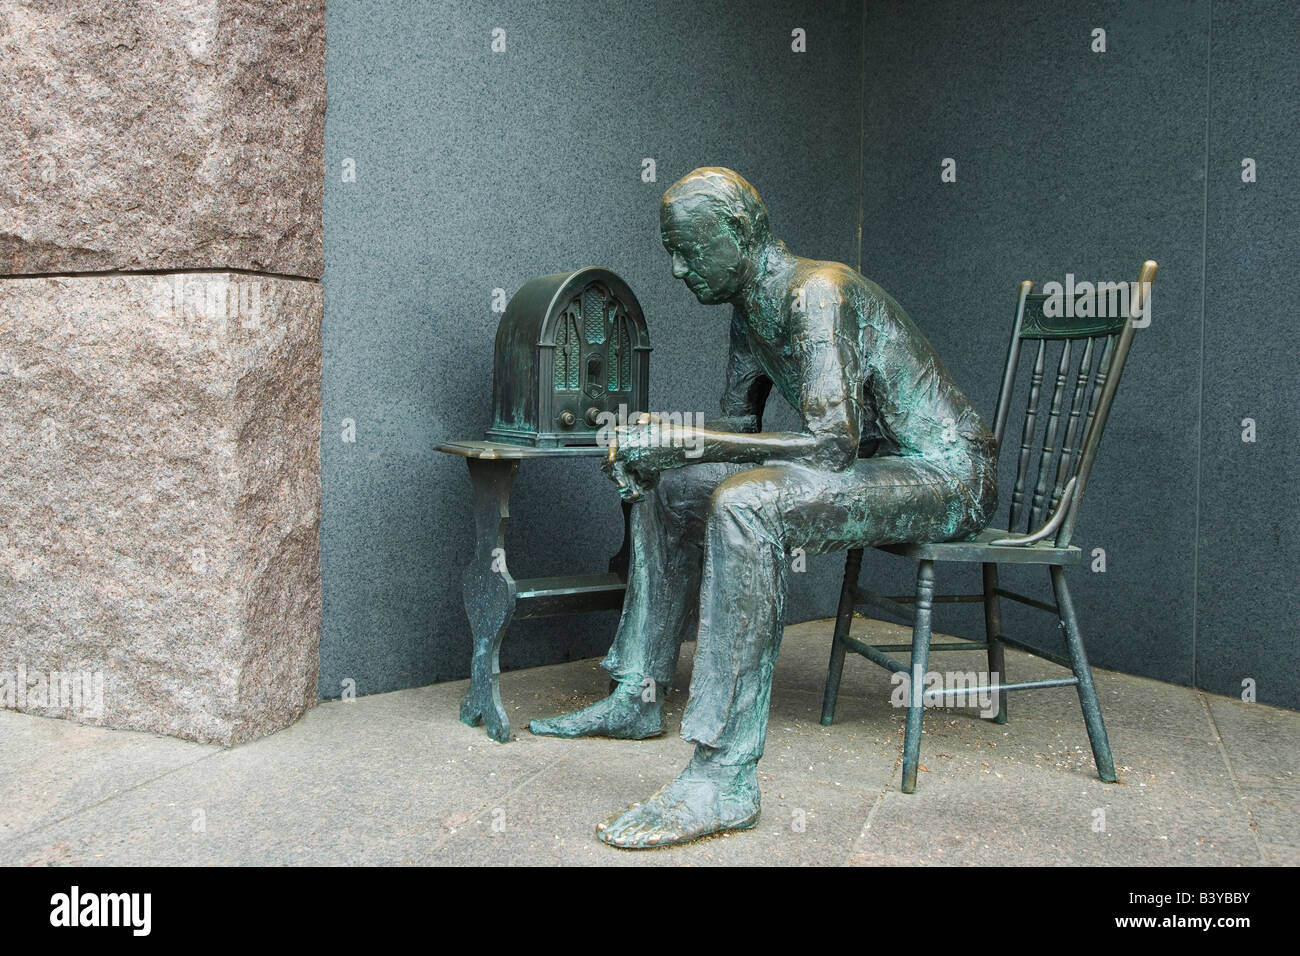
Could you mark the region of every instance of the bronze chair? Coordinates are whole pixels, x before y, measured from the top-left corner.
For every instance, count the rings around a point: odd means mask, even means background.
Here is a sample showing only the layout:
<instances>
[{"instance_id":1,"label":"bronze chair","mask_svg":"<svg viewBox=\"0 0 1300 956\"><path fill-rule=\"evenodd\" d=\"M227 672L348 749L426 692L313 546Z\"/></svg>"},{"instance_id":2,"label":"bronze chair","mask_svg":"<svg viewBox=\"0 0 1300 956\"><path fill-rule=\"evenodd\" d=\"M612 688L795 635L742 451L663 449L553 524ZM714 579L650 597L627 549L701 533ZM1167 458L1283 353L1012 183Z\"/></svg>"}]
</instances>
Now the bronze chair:
<instances>
[{"instance_id":1,"label":"bronze chair","mask_svg":"<svg viewBox=\"0 0 1300 956\"><path fill-rule=\"evenodd\" d=\"M1149 260L1143 264L1136 287L1107 290L1110 300L1097 299L1087 318L1061 297L1032 292L1032 282L1022 282L993 429L1001 452L1023 343L1037 340L1006 530L986 529L971 541L889 545L880 549L919 561L915 596L888 598L858 585L863 549L849 550L837 614L821 722L832 724L846 651L851 650L894 672L908 674L902 790L915 792L924 704L974 695L997 694L996 724L1007 722L1006 692L1075 685L1101 780L1115 782L1113 759L1080 630L1065 578L1065 566L1078 563L1082 552L1069 543L1101 437L1158 264ZM1002 633L1000 601L1003 597L1056 615L1064 635L1066 658L1030 647ZM990 683L976 688L924 690L930 651L986 649ZM984 604L986 640L930 645L933 603L976 602ZM849 635L855 609L864 605L886 610L914 623L911 645L870 645ZM1047 566L1055 599L1054 605L998 586L998 566L1003 563ZM1004 646L1016 647L1073 671L1070 677L1004 684ZM934 595L934 564L939 561L980 563L983 571L983 592L975 595ZM1043 380L1058 347L1055 384L1045 410L1041 402ZM910 650L910 668L888 655ZM1113 308L1122 299L1127 308ZM1014 531L1023 522L1024 534ZM1111 317L1095 317L1102 310Z\"/></svg>"}]
</instances>

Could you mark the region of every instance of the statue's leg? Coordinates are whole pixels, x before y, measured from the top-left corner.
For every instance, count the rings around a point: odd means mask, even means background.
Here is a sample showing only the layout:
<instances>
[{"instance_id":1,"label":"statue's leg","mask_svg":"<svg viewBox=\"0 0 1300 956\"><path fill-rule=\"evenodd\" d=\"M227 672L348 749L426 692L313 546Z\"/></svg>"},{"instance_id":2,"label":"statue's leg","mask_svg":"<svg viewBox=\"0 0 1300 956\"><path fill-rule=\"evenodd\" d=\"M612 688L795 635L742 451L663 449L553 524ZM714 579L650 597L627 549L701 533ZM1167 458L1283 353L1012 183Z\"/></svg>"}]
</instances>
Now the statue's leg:
<instances>
[{"instance_id":1,"label":"statue's leg","mask_svg":"<svg viewBox=\"0 0 1300 956\"><path fill-rule=\"evenodd\" d=\"M782 638L788 552L797 547L810 554L893 541L940 540L965 531L971 497L959 481L914 458L864 459L845 472L828 472L793 464L765 465L733 476L719 485L710 502L700 596L700 628L689 702L682 723L682 737L697 745L695 755L682 774L652 797L599 828L600 839L617 846L643 848L684 842L710 833L754 826L760 810L756 768L765 742L772 676Z\"/></svg>"},{"instance_id":2,"label":"statue's leg","mask_svg":"<svg viewBox=\"0 0 1300 956\"><path fill-rule=\"evenodd\" d=\"M623 609L615 639L603 664L617 685L608 697L580 711L550 719L531 721L530 728L534 734L565 737L594 736L640 739L662 733L663 698L672 681L682 640L687 636L694 619L703 554L702 543L710 496L720 481L744 466L712 463L703 463L665 472L651 494L631 507L632 554Z\"/></svg>"},{"instance_id":3,"label":"statue's leg","mask_svg":"<svg viewBox=\"0 0 1300 956\"><path fill-rule=\"evenodd\" d=\"M704 541L704 559L700 592L699 639L688 707L683 719L682 737L697 744L695 755L681 775L655 795L598 828L601 840L625 848L647 848L685 842L716 831L749 828L757 823L759 808L757 765L765 736L772 674L783 630L786 564L778 499L771 482L781 479L771 466L745 470L721 483L711 497Z\"/></svg>"}]
</instances>

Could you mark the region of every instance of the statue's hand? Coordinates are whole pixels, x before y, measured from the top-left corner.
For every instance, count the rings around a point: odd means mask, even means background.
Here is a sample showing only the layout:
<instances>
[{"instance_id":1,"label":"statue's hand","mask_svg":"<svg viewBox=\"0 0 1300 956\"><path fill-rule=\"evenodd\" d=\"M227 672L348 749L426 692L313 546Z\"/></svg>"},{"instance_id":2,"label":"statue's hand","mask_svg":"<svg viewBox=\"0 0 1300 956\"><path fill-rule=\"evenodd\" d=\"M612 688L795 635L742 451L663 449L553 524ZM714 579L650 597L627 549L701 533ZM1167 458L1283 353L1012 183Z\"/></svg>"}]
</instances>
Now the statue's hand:
<instances>
[{"instance_id":1,"label":"statue's hand","mask_svg":"<svg viewBox=\"0 0 1300 956\"><path fill-rule=\"evenodd\" d=\"M620 497L629 502L637 501L657 482L659 469L653 455L657 447L657 423L648 413L642 415L636 425L617 427L609 444L606 460L602 465L602 470L618 485Z\"/></svg>"},{"instance_id":2,"label":"statue's hand","mask_svg":"<svg viewBox=\"0 0 1300 956\"><path fill-rule=\"evenodd\" d=\"M602 466L602 470L617 484L619 496L623 500L632 503L639 501L654 484L654 480L648 480L637 472L630 470L625 462L617 460L611 462L607 460Z\"/></svg>"},{"instance_id":3,"label":"statue's hand","mask_svg":"<svg viewBox=\"0 0 1300 956\"><path fill-rule=\"evenodd\" d=\"M682 466L690 456L686 450L695 444L696 432L684 428L679 424L662 420L648 413L643 413L634 425L621 426L615 429L612 446L616 448L616 459L626 462L629 469L638 472L645 479L654 479L665 470Z\"/></svg>"}]
</instances>

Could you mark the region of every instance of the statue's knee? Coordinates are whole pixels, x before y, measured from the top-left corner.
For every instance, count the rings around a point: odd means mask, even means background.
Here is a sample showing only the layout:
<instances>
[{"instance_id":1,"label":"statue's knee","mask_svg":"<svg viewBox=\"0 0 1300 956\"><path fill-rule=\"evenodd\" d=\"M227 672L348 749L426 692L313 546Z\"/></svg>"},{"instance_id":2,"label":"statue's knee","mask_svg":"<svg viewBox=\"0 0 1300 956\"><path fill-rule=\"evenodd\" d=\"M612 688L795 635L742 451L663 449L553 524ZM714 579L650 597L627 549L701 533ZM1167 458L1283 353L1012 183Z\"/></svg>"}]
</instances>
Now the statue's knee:
<instances>
[{"instance_id":1,"label":"statue's knee","mask_svg":"<svg viewBox=\"0 0 1300 956\"><path fill-rule=\"evenodd\" d=\"M734 515L738 509L748 509L750 505L749 495L741 482L724 481L715 488L710 496L709 507L709 514L711 518L715 517L724 518Z\"/></svg>"},{"instance_id":2,"label":"statue's knee","mask_svg":"<svg viewBox=\"0 0 1300 956\"><path fill-rule=\"evenodd\" d=\"M774 504L764 496L760 487L752 482L730 479L721 483L712 493L709 504L709 521L727 526L748 537L769 538L774 536L775 512Z\"/></svg>"}]
</instances>

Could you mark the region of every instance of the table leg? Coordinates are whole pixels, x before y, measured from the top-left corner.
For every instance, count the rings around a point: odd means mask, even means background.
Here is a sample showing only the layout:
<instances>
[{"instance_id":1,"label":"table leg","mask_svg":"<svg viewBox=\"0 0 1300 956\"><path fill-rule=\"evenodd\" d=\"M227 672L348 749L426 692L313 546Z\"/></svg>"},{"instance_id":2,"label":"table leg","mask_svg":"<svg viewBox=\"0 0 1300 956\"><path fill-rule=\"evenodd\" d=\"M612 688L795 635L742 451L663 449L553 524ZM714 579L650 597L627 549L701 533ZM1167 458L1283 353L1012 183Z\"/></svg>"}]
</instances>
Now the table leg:
<instances>
[{"instance_id":1,"label":"table leg","mask_svg":"<svg viewBox=\"0 0 1300 956\"><path fill-rule=\"evenodd\" d=\"M502 639L514 612L517 591L515 581L507 569L504 546L505 529L508 521L510 490L519 465L517 460L467 458L473 490L476 543L474 555L463 576L463 598L474 640L470 687L461 705L460 719L471 727L485 722L488 735L502 744L510 740L510 725L499 693L499 651Z\"/></svg>"}]
</instances>

